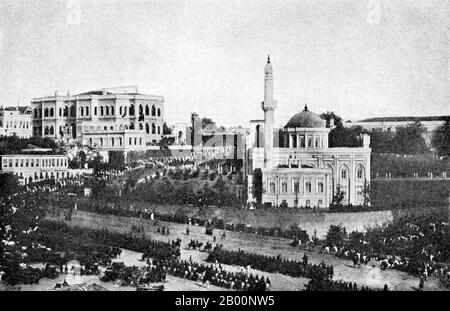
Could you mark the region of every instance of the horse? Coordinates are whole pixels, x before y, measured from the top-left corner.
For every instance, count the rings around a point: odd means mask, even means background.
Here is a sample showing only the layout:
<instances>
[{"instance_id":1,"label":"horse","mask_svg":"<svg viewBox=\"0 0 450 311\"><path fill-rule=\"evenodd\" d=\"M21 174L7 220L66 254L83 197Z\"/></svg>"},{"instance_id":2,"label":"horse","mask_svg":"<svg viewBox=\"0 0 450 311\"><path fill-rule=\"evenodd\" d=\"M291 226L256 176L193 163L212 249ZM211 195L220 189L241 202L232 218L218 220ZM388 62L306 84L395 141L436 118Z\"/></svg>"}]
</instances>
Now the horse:
<instances>
[{"instance_id":1,"label":"horse","mask_svg":"<svg viewBox=\"0 0 450 311\"><path fill-rule=\"evenodd\" d=\"M298 246L299 246L299 240L295 238L289 245L294 248Z\"/></svg>"}]
</instances>

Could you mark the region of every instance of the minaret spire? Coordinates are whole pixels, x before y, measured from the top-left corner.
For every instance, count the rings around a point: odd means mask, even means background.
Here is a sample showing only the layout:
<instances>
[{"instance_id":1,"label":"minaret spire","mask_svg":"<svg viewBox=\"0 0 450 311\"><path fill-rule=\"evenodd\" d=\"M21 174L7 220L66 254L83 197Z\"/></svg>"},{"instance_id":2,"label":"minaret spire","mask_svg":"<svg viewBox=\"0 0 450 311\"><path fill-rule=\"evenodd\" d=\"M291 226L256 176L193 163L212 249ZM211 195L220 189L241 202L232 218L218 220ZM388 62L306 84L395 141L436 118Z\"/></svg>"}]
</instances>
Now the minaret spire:
<instances>
[{"instance_id":1,"label":"minaret spire","mask_svg":"<svg viewBox=\"0 0 450 311\"><path fill-rule=\"evenodd\" d=\"M270 62L270 55L268 55L267 63L265 67L264 74L264 100L262 103L261 107L264 112L264 168L272 168L272 159L273 137L273 130L274 110L276 109L277 105L276 101L273 100L273 70L272 66Z\"/></svg>"}]
</instances>

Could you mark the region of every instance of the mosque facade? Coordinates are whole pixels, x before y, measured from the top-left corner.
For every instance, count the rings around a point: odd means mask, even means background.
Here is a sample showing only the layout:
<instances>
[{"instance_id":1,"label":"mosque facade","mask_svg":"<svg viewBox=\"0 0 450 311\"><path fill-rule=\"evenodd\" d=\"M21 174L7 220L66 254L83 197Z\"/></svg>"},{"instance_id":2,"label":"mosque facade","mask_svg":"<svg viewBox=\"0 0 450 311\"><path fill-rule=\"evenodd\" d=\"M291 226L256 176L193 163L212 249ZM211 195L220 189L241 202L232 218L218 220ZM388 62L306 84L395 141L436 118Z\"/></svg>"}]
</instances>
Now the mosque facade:
<instances>
[{"instance_id":1,"label":"mosque facade","mask_svg":"<svg viewBox=\"0 0 450 311\"><path fill-rule=\"evenodd\" d=\"M259 169L262 176L262 204L272 206L305 207L328 208L334 197L341 194L342 204L363 205L367 202L367 196L370 183L370 137L366 135L361 136L362 146L354 148L343 147L329 148L328 137L333 125L332 119L328 128L326 122L317 114L308 110L306 104L303 110L296 114L281 128L274 128L274 113L277 107L277 103L273 97L273 69L269 57L264 72L264 101L260 104L264 114L264 120L254 120L250 122L251 131L247 143L248 149L247 153L248 193L249 201L254 201L253 193L254 181L253 175Z\"/></svg>"}]
</instances>

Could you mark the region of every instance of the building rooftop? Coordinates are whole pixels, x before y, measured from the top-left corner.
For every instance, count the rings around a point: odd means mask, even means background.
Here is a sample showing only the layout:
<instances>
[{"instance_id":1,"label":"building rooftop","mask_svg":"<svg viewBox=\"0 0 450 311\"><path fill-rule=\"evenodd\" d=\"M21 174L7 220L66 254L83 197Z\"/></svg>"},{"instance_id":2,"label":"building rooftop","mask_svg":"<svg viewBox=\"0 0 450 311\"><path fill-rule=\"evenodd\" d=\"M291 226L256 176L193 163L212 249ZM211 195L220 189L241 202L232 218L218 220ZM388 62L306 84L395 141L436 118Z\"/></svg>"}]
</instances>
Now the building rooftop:
<instances>
[{"instance_id":1,"label":"building rooftop","mask_svg":"<svg viewBox=\"0 0 450 311\"><path fill-rule=\"evenodd\" d=\"M307 106L306 104L304 110L294 115L288 122L285 127L286 128L322 128L326 127L326 122L317 114L313 112L309 111Z\"/></svg>"},{"instance_id":2,"label":"building rooftop","mask_svg":"<svg viewBox=\"0 0 450 311\"><path fill-rule=\"evenodd\" d=\"M448 116L433 116L417 117L409 116L387 117L376 117L360 120L356 122L406 122L427 121L443 121L450 120L450 115L446 115Z\"/></svg>"},{"instance_id":3,"label":"building rooftop","mask_svg":"<svg viewBox=\"0 0 450 311\"><path fill-rule=\"evenodd\" d=\"M137 86L121 86L121 87L101 88L103 89L94 90L78 94L76 95L96 95L117 94L139 95L140 94L137 88Z\"/></svg>"}]
</instances>

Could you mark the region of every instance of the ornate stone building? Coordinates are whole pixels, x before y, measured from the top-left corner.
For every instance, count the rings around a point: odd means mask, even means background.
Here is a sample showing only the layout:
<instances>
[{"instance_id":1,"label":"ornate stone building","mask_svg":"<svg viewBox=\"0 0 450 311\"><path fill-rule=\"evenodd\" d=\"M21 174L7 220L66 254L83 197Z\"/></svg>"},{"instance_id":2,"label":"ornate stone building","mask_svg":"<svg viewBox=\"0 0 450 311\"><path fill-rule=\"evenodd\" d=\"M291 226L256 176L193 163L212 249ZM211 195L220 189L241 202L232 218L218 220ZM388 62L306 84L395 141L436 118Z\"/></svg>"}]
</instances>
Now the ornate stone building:
<instances>
[{"instance_id":1,"label":"ornate stone building","mask_svg":"<svg viewBox=\"0 0 450 311\"><path fill-rule=\"evenodd\" d=\"M146 144L155 144L160 140L163 134L164 112L164 100L162 96L157 96L140 94L136 87L119 87L96 90L76 95L59 96L57 92L52 96L33 99L31 103L33 126L33 135L38 135L44 137L50 137L58 141L70 142L75 141L102 149L116 150L139 149L145 148Z\"/></svg>"},{"instance_id":2,"label":"ornate stone building","mask_svg":"<svg viewBox=\"0 0 450 311\"><path fill-rule=\"evenodd\" d=\"M370 137L365 134L362 138L362 146L357 148L329 148L328 143L328 136L331 129L326 127L326 122L317 114L308 110L307 105L303 110L292 117L282 129L273 129L274 112L278 105L273 99L273 70L269 58L265 68L265 97L261 107L264 112L264 120L250 121L251 131L247 144L249 148L247 156L249 161L247 173L251 174L257 169L261 169L263 186L262 203L274 206L286 205L290 207L297 207L306 206L324 208L329 206L334 195L338 193L343 193L343 204L363 205L364 201L364 193L370 183ZM248 178L248 198L252 200L252 174Z\"/></svg>"},{"instance_id":3,"label":"ornate stone building","mask_svg":"<svg viewBox=\"0 0 450 311\"><path fill-rule=\"evenodd\" d=\"M27 107L9 107L3 108L3 106L0 110L0 136L10 136L15 135L20 138L31 138L32 134L31 110Z\"/></svg>"}]
</instances>

